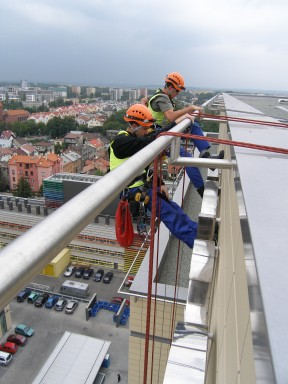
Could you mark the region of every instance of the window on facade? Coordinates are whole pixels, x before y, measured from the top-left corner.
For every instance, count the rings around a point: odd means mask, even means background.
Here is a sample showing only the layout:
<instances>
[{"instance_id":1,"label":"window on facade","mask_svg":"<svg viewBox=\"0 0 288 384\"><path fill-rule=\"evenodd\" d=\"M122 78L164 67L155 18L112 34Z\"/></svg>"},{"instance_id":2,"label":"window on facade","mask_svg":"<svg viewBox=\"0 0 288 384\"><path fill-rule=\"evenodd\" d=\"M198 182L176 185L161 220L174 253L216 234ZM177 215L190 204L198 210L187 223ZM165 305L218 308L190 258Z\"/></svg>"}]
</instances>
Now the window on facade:
<instances>
[{"instance_id":1,"label":"window on facade","mask_svg":"<svg viewBox=\"0 0 288 384\"><path fill-rule=\"evenodd\" d=\"M19 167L22 167L22 163L18 164L21 166Z\"/></svg>"},{"instance_id":2,"label":"window on facade","mask_svg":"<svg viewBox=\"0 0 288 384\"><path fill-rule=\"evenodd\" d=\"M12 181L15 182L15 177L14 178L13 176Z\"/></svg>"},{"instance_id":3,"label":"window on facade","mask_svg":"<svg viewBox=\"0 0 288 384\"><path fill-rule=\"evenodd\" d=\"M25 176L28 176L28 171L25 171Z\"/></svg>"},{"instance_id":4,"label":"window on facade","mask_svg":"<svg viewBox=\"0 0 288 384\"><path fill-rule=\"evenodd\" d=\"M33 171L30 172L31 176L33 176Z\"/></svg>"},{"instance_id":5,"label":"window on facade","mask_svg":"<svg viewBox=\"0 0 288 384\"><path fill-rule=\"evenodd\" d=\"M21 169L19 173L20 173L21 176L23 173L23 171Z\"/></svg>"},{"instance_id":6,"label":"window on facade","mask_svg":"<svg viewBox=\"0 0 288 384\"><path fill-rule=\"evenodd\" d=\"M12 175L15 175L15 170L12 170Z\"/></svg>"}]
</instances>

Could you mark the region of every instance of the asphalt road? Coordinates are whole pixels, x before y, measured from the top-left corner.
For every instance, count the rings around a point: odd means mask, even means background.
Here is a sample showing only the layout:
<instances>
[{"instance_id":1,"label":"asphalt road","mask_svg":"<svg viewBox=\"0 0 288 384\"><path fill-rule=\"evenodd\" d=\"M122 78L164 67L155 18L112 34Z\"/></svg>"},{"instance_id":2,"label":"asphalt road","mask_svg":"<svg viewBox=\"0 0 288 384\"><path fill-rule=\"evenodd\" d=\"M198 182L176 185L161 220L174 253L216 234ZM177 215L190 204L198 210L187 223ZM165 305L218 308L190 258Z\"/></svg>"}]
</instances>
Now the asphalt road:
<instances>
[{"instance_id":1,"label":"asphalt road","mask_svg":"<svg viewBox=\"0 0 288 384\"><path fill-rule=\"evenodd\" d=\"M34 378L66 330L72 332L103 339L112 342L108 351L110 355L110 364L109 368L101 368L101 372L106 374L105 384L112 384L117 383L117 374L121 373L121 384L128 383L128 349L129 327L128 323L124 326L117 327L113 321L113 312L102 310L98 313L96 317L92 317L86 322L85 309L87 303L80 303L74 314L69 315L64 312L59 312L44 308L37 308L33 305L26 303L18 303L15 298L10 304L13 327L9 334L14 332L15 326L19 323L23 323L28 325L35 329L35 335L28 339L27 343L24 347L20 347L14 356L10 365L6 367L0 365L0 384L31 384ZM117 291L125 275L123 273L114 271L114 277L110 284L98 283L88 280L71 278L74 280L90 283L90 296L97 292L98 296L98 300L110 301L112 296L118 296ZM62 276L57 279L41 275L34 279L35 283L51 287L54 286L54 293L58 293L58 290L63 281L67 279ZM8 334L0 341L5 342Z\"/></svg>"}]
</instances>

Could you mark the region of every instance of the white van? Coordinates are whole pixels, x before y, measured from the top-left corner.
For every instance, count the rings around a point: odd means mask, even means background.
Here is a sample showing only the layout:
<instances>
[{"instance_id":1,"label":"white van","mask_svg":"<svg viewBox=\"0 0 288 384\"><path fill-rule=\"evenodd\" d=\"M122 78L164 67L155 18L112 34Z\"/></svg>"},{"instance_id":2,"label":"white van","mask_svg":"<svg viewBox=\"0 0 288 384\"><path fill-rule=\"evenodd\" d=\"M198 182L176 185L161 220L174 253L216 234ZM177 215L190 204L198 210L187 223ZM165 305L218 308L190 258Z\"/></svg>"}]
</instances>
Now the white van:
<instances>
[{"instance_id":1,"label":"white van","mask_svg":"<svg viewBox=\"0 0 288 384\"><path fill-rule=\"evenodd\" d=\"M12 354L1 351L0 352L0 365L4 365L6 366L11 363L12 358Z\"/></svg>"}]
</instances>

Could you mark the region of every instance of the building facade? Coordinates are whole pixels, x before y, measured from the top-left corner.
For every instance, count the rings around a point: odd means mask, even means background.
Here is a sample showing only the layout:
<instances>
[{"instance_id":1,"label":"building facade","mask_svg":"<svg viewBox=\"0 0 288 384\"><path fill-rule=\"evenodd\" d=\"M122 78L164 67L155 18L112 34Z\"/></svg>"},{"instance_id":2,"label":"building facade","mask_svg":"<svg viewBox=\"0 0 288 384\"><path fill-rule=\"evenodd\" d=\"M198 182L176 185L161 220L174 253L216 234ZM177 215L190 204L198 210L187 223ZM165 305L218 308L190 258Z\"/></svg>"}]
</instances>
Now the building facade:
<instances>
[{"instance_id":1,"label":"building facade","mask_svg":"<svg viewBox=\"0 0 288 384\"><path fill-rule=\"evenodd\" d=\"M37 192L39 191L44 179L62 171L62 159L56 155L51 153L44 157L42 156L27 156L15 155L10 159L8 164L9 170L9 177L10 189L15 190L21 177L28 181L32 191Z\"/></svg>"}]
</instances>

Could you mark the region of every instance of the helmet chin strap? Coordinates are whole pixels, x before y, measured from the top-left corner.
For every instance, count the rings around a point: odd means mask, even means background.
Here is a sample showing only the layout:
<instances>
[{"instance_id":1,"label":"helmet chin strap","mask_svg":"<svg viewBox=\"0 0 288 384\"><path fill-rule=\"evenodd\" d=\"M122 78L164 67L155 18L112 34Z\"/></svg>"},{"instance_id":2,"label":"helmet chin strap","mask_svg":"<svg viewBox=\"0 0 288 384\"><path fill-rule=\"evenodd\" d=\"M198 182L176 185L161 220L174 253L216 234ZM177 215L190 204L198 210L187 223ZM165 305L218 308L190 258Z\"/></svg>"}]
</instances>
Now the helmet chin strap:
<instances>
[{"instance_id":1,"label":"helmet chin strap","mask_svg":"<svg viewBox=\"0 0 288 384\"><path fill-rule=\"evenodd\" d=\"M137 131L143 127L140 125L136 127L133 127L132 124L129 124L129 125L132 129L133 134L136 134Z\"/></svg>"}]
</instances>

